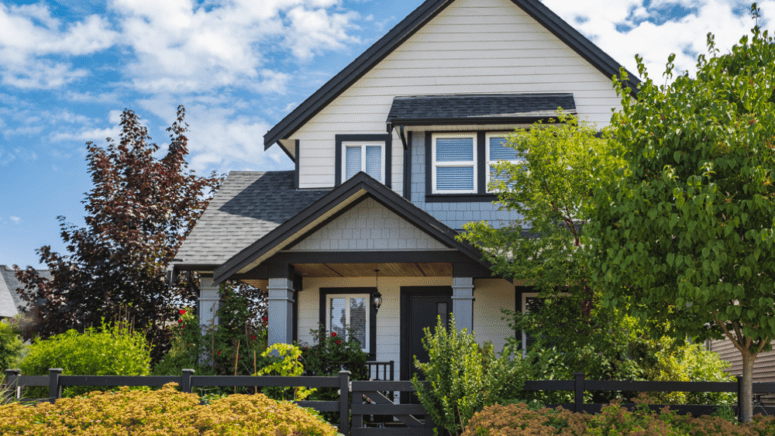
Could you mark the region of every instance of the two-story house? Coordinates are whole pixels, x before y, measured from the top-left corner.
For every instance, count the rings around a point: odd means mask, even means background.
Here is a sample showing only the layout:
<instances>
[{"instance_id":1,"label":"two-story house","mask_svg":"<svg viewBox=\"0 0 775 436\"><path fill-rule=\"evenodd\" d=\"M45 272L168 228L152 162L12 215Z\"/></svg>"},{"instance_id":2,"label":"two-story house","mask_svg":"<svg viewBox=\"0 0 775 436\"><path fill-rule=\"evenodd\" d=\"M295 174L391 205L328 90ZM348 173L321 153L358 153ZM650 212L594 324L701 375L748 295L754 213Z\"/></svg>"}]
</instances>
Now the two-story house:
<instances>
[{"instance_id":1,"label":"two-story house","mask_svg":"<svg viewBox=\"0 0 775 436\"><path fill-rule=\"evenodd\" d=\"M197 271L203 279L200 288L201 323L210 324L219 299L218 284L226 280L239 280L269 290L269 342L313 342L309 332L320 325L343 336L347 325L373 359L399 362L397 380L410 377L412 355L422 356L422 329L453 313L458 327L475 331L480 341L492 341L498 350L513 333L502 318L501 308L522 309L531 290L492 275L476 248L454 239L466 222L481 220L507 227L516 217L492 204L497 196L488 190L492 162L518 159L513 149L504 146L505 134L553 116L558 108L603 128L620 103L611 82L620 65L537 0L428 0L271 129L264 137L265 147L279 146L295 164L294 172L231 172L180 250L174 267L179 271Z\"/></svg>"}]
</instances>

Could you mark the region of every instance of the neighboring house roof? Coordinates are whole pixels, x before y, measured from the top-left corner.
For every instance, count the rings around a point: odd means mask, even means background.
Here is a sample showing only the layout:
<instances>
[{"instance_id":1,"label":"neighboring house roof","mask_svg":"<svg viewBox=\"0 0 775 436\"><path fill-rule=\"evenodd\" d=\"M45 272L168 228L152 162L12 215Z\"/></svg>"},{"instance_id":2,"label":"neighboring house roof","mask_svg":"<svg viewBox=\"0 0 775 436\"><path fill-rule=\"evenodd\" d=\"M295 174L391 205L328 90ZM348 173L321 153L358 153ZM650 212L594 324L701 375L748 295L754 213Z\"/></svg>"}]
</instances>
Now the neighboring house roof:
<instances>
[{"instance_id":1,"label":"neighboring house roof","mask_svg":"<svg viewBox=\"0 0 775 436\"><path fill-rule=\"evenodd\" d=\"M381 61L455 0L427 0L392 29L383 37L307 99L264 135L265 150L292 134L327 105L346 90ZM621 65L545 6L538 0L511 0L514 4L523 10L596 68L607 77L618 76ZM633 74L628 72L628 84L634 96L637 91L637 85L641 81ZM280 144L290 157L292 152Z\"/></svg>"},{"instance_id":2,"label":"neighboring house roof","mask_svg":"<svg viewBox=\"0 0 775 436\"><path fill-rule=\"evenodd\" d=\"M13 269L5 265L0 265L0 317L11 317L16 316L19 312L18 307L29 308L29 303L21 298L21 296L16 290L25 286L16 279ZM51 274L49 270L37 270L41 277L50 278Z\"/></svg>"},{"instance_id":3,"label":"neighboring house roof","mask_svg":"<svg viewBox=\"0 0 775 436\"><path fill-rule=\"evenodd\" d=\"M327 193L291 219L271 231L242 250L214 271L214 279L216 283L226 280L237 274L243 274L255 267L282 249L312 233L327 222L355 205L359 200L369 197L373 198L387 208L451 249L455 249L472 262L487 266L481 259L481 252L467 243L458 241L456 237L458 233L364 172L360 172L347 181Z\"/></svg>"},{"instance_id":4,"label":"neighboring house roof","mask_svg":"<svg viewBox=\"0 0 775 436\"><path fill-rule=\"evenodd\" d=\"M556 116L558 108L562 108L564 113L576 115L576 107L573 94L565 93L563 94L480 94L438 95L395 97L387 119L388 126L397 125L422 125L506 123L531 123Z\"/></svg>"},{"instance_id":5,"label":"neighboring house roof","mask_svg":"<svg viewBox=\"0 0 775 436\"><path fill-rule=\"evenodd\" d=\"M325 194L329 190L299 190L294 187L294 171L274 172L247 172L231 171L178 252L174 261L175 267L179 270L202 268L213 269L226 261L252 243L261 238L297 214Z\"/></svg>"}]
</instances>

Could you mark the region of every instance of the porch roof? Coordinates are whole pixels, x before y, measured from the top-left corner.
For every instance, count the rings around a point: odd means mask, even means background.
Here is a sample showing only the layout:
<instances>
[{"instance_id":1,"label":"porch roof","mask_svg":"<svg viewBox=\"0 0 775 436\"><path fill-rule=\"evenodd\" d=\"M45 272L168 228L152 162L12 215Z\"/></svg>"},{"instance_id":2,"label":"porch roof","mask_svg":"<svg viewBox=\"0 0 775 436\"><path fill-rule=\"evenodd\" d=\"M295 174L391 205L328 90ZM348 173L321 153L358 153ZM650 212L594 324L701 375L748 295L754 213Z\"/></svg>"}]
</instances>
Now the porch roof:
<instances>
[{"instance_id":1,"label":"porch roof","mask_svg":"<svg viewBox=\"0 0 775 436\"><path fill-rule=\"evenodd\" d=\"M481 259L481 254L475 247L455 239L458 233L371 177L362 172L335 188L295 216L260 238L228 260L214 271L214 279L217 283L232 278L243 277L271 258L282 264L324 264L329 262L342 264L363 263L412 263L431 262L444 263L464 261L486 269L487 265ZM314 233L367 198L371 198L440 243L439 247L425 251L403 251L397 250L362 252L356 250L332 252L289 252L285 249L292 247L294 243Z\"/></svg>"}]
</instances>

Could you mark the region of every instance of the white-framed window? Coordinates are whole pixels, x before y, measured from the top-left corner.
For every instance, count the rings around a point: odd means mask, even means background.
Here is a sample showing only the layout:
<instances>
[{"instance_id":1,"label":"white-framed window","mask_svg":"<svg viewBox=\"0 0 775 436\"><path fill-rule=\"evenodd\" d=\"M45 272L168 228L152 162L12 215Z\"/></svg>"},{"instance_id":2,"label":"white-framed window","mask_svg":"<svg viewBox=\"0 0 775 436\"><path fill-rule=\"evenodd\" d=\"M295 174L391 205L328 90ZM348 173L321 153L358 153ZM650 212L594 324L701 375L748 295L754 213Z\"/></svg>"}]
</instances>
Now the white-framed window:
<instances>
[{"instance_id":1,"label":"white-framed window","mask_svg":"<svg viewBox=\"0 0 775 436\"><path fill-rule=\"evenodd\" d=\"M326 299L326 329L329 333L335 333L344 340L348 340L348 328L355 339L359 341L364 352L370 353L370 328L371 324L370 315L370 294L329 294Z\"/></svg>"},{"instance_id":2,"label":"white-framed window","mask_svg":"<svg viewBox=\"0 0 775 436\"><path fill-rule=\"evenodd\" d=\"M384 184L385 164L385 144L380 142L370 142L366 143L354 142L343 142L342 165L342 183L349 179L359 172L362 171Z\"/></svg>"},{"instance_id":3,"label":"white-framed window","mask_svg":"<svg viewBox=\"0 0 775 436\"><path fill-rule=\"evenodd\" d=\"M522 313L525 314L529 312L534 312L543 307L544 302L544 298L539 298L537 293L522 293L522 299L521 303ZM521 341L523 357L526 356L528 345L532 345L534 339L528 336L524 329L522 332L522 341Z\"/></svg>"},{"instance_id":4,"label":"white-framed window","mask_svg":"<svg viewBox=\"0 0 775 436\"><path fill-rule=\"evenodd\" d=\"M477 192L477 165L476 161L477 151L477 137L475 133L439 133L432 136L432 193L437 194L460 194Z\"/></svg>"},{"instance_id":5,"label":"white-framed window","mask_svg":"<svg viewBox=\"0 0 775 436\"><path fill-rule=\"evenodd\" d=\"M490 187L490 182L507 181L509 176L506 173L496 174L495 169L495 165L500 161L507 161L513 163L524 162L524 158L512 147L508 145L507 133L487 133L486 138L487 143L486 150L487 172L487 191L491 193L499 191Z\"/></svg>"}]
</instances>

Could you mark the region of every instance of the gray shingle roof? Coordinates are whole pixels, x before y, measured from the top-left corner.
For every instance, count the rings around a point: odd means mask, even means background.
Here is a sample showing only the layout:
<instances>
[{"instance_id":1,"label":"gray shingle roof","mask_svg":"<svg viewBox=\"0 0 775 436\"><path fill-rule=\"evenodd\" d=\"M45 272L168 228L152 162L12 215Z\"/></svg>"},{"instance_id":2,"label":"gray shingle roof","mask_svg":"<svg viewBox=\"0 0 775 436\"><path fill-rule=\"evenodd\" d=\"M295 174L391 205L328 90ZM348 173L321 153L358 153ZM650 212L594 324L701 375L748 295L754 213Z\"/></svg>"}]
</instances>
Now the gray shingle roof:
<instances>
[{"instance_id":1,"label":"gray shingle roof","mask_svg":"<svg viewBox=\"0 0 775 436\"><path fill-rule=\"evenodd\" d=\"M330 190L300 190L294 188L294 172L245 172L231 171L188 237L177 253L174 264L179 267L187 265L220 265L245 248L300 212Z\"/></svg>"},{"instance_id":2,"label":"gray shingle roof","mask_svg":"<svg viewBox=\"0 0 775 436\"><path fill-rule=\"evenodd\" d=\"M558 107L562 107L565 113L576 114L576 108L573 94L476 94L415 96L395 97L387 119L387 124L399 124L405 122L414 124L444 120L459 120L498 119L535 118L550 117L556 115Z\"/></svg>"},{"instance_id":3,"label":"gray shingle roof","mask_svg":"<svg viewBox=\"0 0 775 436\"><path fill-rule=\"evenodd\" d=\"M5 317L12 317L19 314L18 307L29 308L29 303L22 299L16 290L25 286L16 279L13 269L5 265L0 265L0 318ZM49 270L37 270L42 276L50 279L51 275Z\"/></svg>"}]
</instances>

